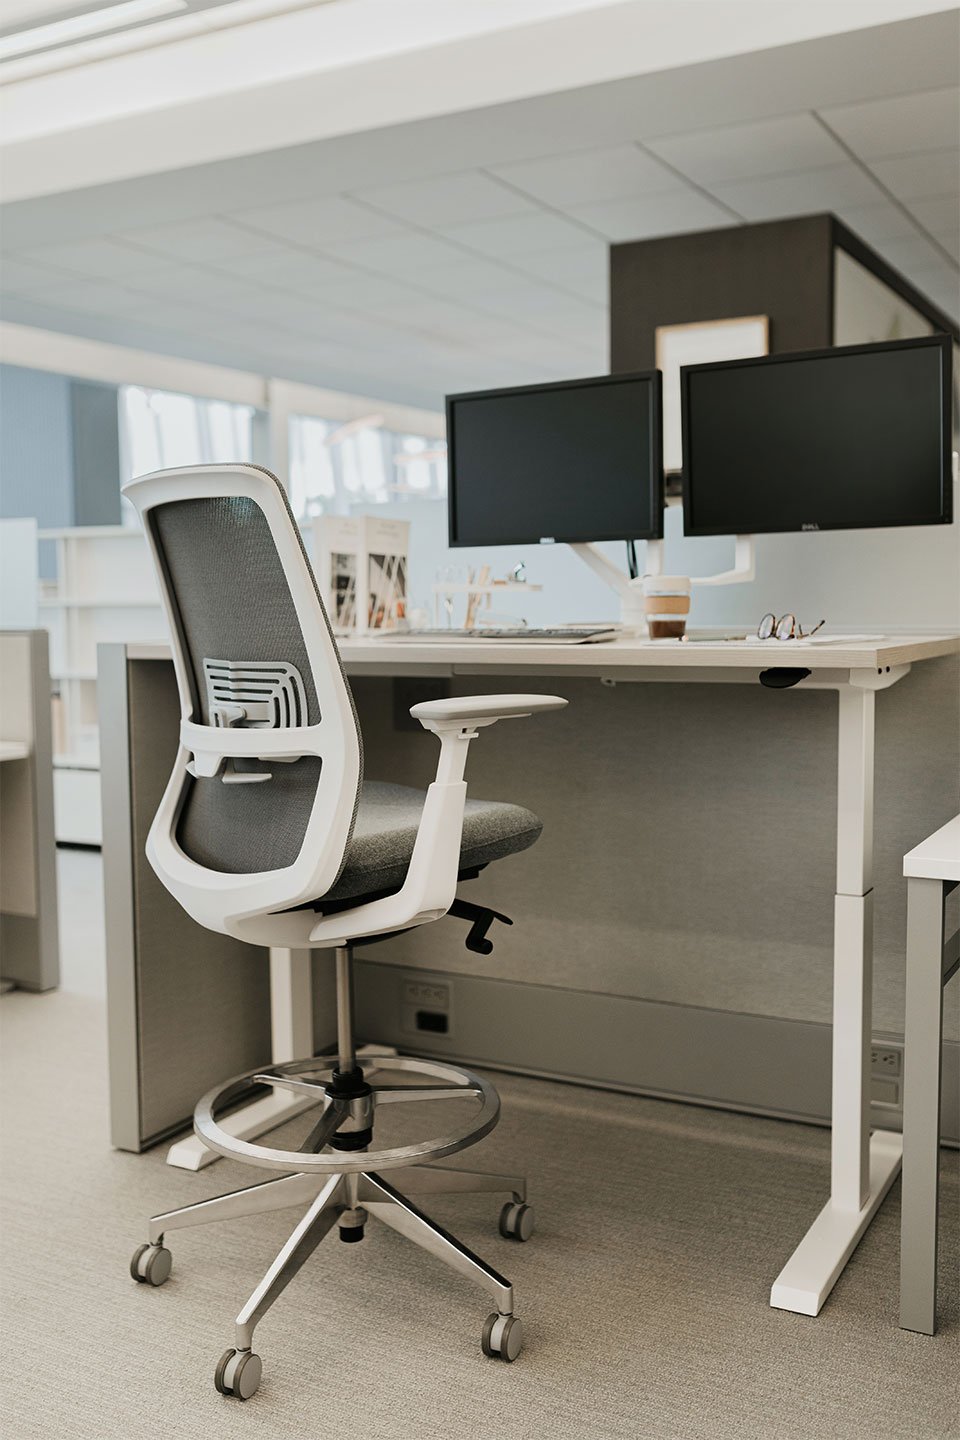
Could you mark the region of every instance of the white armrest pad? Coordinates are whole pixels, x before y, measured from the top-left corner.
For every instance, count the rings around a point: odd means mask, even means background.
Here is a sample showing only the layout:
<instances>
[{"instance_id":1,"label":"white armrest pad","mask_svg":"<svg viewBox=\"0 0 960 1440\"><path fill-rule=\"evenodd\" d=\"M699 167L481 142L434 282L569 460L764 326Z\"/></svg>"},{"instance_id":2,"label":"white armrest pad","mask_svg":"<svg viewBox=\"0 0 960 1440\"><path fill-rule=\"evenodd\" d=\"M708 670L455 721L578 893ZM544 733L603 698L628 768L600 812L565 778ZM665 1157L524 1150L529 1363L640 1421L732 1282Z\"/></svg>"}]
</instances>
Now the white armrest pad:
<instances>
[{"instance_id":1,"label":"white armrest pad","mask_svg":"<svg viewBox=\"0 0 960 1440\"><path fill-rule=\"evenodd\" d=\"M421 702L411 708L410 715L427 725L434 722L461 722L468 724L475 721L528 716L536 712L562 709L569 703L561 697L532 694L507 694L458 697Z\"/></svg>"}]
</instances>

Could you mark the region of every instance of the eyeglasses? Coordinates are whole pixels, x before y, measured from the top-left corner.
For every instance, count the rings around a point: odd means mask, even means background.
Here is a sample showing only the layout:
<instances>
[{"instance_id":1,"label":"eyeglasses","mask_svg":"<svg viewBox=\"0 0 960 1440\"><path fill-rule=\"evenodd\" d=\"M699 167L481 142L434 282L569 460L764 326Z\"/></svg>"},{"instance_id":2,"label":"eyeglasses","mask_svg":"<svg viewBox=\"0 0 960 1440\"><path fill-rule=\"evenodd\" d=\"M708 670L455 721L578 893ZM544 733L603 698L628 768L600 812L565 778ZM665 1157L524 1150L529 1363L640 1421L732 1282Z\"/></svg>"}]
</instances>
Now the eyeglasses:
<instances>
[{"instance_id":1,"label":"eyeglasses","mask_svg":"<svg viewBox=\"0 0 960 1440\"><path fill-rule=\"evenodd\" d=\"M771 611L762 617L757 630L757 639L762 640L788 640L808 638L816 633L826 622L822 619L806 636L794 615L790 611L778 619Z\"/></svg>"}]
</instances>

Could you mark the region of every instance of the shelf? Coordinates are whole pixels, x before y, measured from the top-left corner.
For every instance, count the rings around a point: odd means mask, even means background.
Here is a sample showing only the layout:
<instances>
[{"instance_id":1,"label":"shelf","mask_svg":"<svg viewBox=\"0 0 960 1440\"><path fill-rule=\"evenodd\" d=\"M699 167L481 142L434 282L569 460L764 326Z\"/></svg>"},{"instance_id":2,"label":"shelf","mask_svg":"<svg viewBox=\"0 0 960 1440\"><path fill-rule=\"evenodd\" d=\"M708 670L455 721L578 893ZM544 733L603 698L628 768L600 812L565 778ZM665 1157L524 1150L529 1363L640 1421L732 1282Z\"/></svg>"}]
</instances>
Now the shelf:
<instances>
[{"instance_id":1,"label":"shelf","mask_svg":"<svg viewBox=\"0 0 960 1440\"><path fill-rule=\"evenodd\" d=\"M74 753L66 752L53 755L53 765L55 769L69 769L93 771L99 771L100 767L99 755L93 756L88 753Z\"/></svg>"},{"instance_id":2,"label":"shelf","mask_svg":"<svg viewBox=\"0 0 960 1440\"><path fill-rule=\"evenodd\" d=\"M18 741L6 741L0 740L0 762L4 761L24 759L30 755L30 747L26 742Z\"/></svg>"},{"instance_id":3,"label":"shelf","mask_svg":"<svg viewBox=\"0 0 960 1440\"><path fill-rule=\"evenodd\" d=\"M139 527L119 526L88 526L42 529L37 532L37 540L61 541L84 541L94 539L120 539L128 537L143 539L143 530Z\"/></svg>"},{"instance_id":4,"label":"shelf","mask_svg":"<svg viewBox=\"0 0 960 1440\"><path fill-rule=\"evenodd\" d=\"M161 603L159 597L145 598L127 598L77 599L70 597L60 597L50 598L41 596L38 601L39 607L45 609L71 609L75 608L96 609L118 609L145 608L161 610Z\"/></svg>"},{"instance_id":5,"label":"shelf","mask_svg":"<svg viewBox=\"0 0 960 1440\"><path fill-rule=\"evenodd\" d=\"M457 582L435 582L432 587L433 593L438 595L451 594L487 594L540 592L543 588L542 584L529 582L496 581L483 583Z\"/></svg>"}]
</instances>

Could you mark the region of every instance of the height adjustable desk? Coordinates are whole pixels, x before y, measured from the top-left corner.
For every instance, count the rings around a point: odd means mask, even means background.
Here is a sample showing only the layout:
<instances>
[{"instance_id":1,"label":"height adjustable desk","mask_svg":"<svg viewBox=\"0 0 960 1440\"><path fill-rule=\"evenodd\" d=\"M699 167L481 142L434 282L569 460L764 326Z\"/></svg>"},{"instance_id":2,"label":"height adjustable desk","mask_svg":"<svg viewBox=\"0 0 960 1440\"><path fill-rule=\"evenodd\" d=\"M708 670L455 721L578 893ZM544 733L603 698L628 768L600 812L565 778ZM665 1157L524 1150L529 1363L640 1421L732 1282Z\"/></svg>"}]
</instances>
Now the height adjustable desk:
<instances>
[{"instance_id":1,"label":"height adjustable desk","mask_svg":"<svg viewBox=\"0 0 960 1440\"><path fill-rule=\"evenodd\" d=\"M795 688L837 691L838 763L836 802L837 861L834 903L831 1186L829 1199L771 1287L771 1306L816 1316L896 1176L901 1162L901 1136L888 1130L870 1133L869 1086L872 992L874 730L876 693L902 682L915 664L960 652L960 635L908 636L880 640L829 644L769 643L665 644L623 639L600 645L548 645L453 640L448 643L376 638L343 641L340 648L349 675L401 677L539 677L562 689L563 677L614 684L676 683L757 685L760 671L785 668L810 671ZM274 952L270 960L275 1042L305 1049L303 1029L311 1017L309 957L299 952ZM164 647L114 646L101 652L102 704L105 718L111 709L111 675L118 676L125 660L170 658Z\"/></svg>"}]
</instances>

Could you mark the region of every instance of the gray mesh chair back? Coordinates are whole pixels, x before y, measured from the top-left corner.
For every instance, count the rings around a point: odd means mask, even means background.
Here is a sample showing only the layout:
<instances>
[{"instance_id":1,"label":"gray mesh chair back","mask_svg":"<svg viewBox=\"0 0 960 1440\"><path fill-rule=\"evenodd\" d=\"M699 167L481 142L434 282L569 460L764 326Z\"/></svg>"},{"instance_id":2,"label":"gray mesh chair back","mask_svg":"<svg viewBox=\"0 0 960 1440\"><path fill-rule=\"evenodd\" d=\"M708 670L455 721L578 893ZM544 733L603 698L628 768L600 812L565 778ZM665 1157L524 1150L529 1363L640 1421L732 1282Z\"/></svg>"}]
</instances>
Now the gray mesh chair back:
<instances>
[{"instance_id":1,"label":"gray mesh chair back","mask_svg":"<svg viewBox=\"0 0 960 1440\"><path fill-rule=\"evenodd\" d=\"M352 831L361 786L361 741L349 688L297 526L279 482L269 472L250 465L221 465L160 472L133 480L123 491L140 512L156 567L171 629L183 719L195 727L188 736L181 727L181 753L171 781L177 792L167 816L161 807L156 824L169 825L168 842L199 872L192 879L207 890L244 877L275 876L270 909L315 898L336 881ZM308 835L315 850L318 824L325 827L326 865L307 887L317 894L302 894ZM222 763L201 765L189 745L198 739L222 746ZM253 730L273 747L262 755L235 753L253 742L244 732ZM277 757L281 731L297 732L292 756ZM303 740L308 733L314 753L304 749Z\"/></svg>"}]
</instances>

